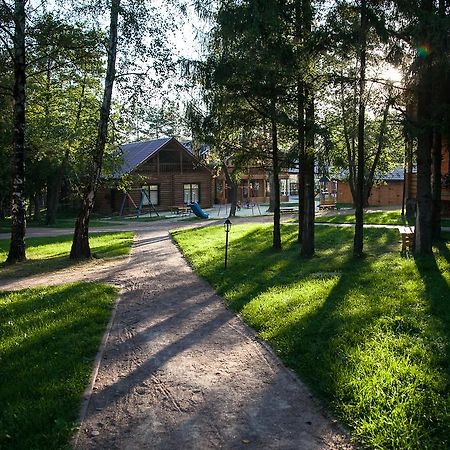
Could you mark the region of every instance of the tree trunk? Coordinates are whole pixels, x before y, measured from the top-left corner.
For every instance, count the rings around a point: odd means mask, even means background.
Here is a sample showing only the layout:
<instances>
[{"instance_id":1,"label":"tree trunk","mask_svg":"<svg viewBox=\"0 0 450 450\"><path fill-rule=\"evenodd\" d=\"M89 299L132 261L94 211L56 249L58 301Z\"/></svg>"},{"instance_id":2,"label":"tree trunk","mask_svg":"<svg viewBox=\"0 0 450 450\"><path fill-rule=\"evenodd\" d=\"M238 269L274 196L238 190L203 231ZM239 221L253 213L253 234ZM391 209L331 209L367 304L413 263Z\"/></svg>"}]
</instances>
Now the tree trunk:
<instances>
[{"instance_id":1,"label":"tree trunk","mask_svg":"<svg viewBox=\"0 0 450 450\"><path fill-rule=\"evenodd\" d=\"M7 263L14 263L22 261L26 259L25 243L26 219L24 191L25 177L25 88L26 84L25 43L25 24L26 20L25 9L26 0L16 0L14 15L15 23L14 46L14 119L12 171L12 188L11 211L12 220L11 231L11 239Z\"/></svg>"},{"instance_id":2,"label":"tree trunk","mask_svg":"<svg viewBox=\"0 0 450 450\"><path fill-rule=\"evenodd\" d=\"M298 159L299 164L298 173L298 240L301 244L303 233L303 224L305 212L304 200L305 184L304 174L305 166L305 98L303 77L303 73L299 73L297 76L297 93L296 97L297 103L297 129ZM295 23L297 43L298 48L297 55L298 62L302 59L303 25L302 0L297 0L295 4Z\"/></svg>"},{"instance_id":3,"label":"tree trunk","mask_svg":"<svg viewBox=\"0 0 450 450\"><path fill-rule=\"evenodd\" d=\"M90 215L93 209L96 190L100 181L104 153L107 137L108 127L111 105L113 86L115 80L118 33L118 21L120 6L120 0L112 0L111 6L107 69L102 103L98 128L98 133L94 152L93 163L93 171L84 196L81 209L76 222L73 240L70 255L71 259L90 258L91 254L89 243L89 223Z\"/></svg>"},{"instance_id":4,"label":"tree trunk","mask_svg":"<svg viewBox=\"0 0 450 450\"><path fill-rule=\"evenodd\" d=\"M363 248L364 202L364 181L365 151L364 147L365 141L365 89L366 63L367 31L368 25L366 4L366 0L361 0L361 22L359 42L359 58L360 62L359 81L359 96L358 119L358 133L357 156L357 167L355 197L355 227L353 253L354 257L361 257L363 254Z\"/></svg>"},{"instance_id":5,"label":"tree trunk","mask_svg":"<svg viewBox=\"0 0 450 450\"><path fill-rule=\"evenodd\" d=\"M235 217L236 213L237 199L237 188L236 184L232 179L229 173L228 168L225 162L223 162L222 165L222 169L225 176L226 182L229 188L231 206L230 207L230 212L229 217Z\"/></svg>"},{"instance_id":6,"label":"tree trunk","mask_svg":"<svg viewBox=\"0 0 450 450\"><path fill-rule=\"evenodd\" d=\"M381 155L383 151L383 147L387 125L387 120L390 106L391 102L391 98L388 98L385 107L378 137L377 147L374 159L368 174L367 179L365 184L364 205L368 207L369 199L373 186L375 174Z\"/></svg>"},{"instance_id":7,"label":"tree trunk","mask_svg":"<svg viewBox=\"0 0 450 450\"><path fill-rule=\"evenodd\" d=\"M272 109L272 113L273 113L271 121L272 129L272 151L273 173L273 183L274 187L273 191L274 199L274 208L273 215L274 213L273 244L273 248L277 250L282 248L281 240L280 219L280 188L279 171L280 173L278 150L278 135L277 126L275 118L275 105L273 102Z\"/></svg>"},{"instance_id":8,"label":"tree trunk","mask_svg":"<svg viewBox=\"0 0 450 450\"><path fill-rule=\"evenodd\" d=\"M301 256L312 257L315 251L314 238L314 230L315 208L314 199L315 195L314 184L314 164L315 160L314 149L314 99L310 90L306 90L306 94L307 103L306 107L305 152L304 189L304 212L301 247Z\"/></svg>"},{"instance_id":9,"label":"tree trunk","mask_svg":"<svg viewBox=\"0 0 450 450\"><path fill-rule=\"evenodd\" d=\"M40 208L41 210L42 199L41 192L36 192L33 198L34 202L34 216L33 218L35 222L40 223L42 218Z\"/></svg>"},{"instance_id":10,"label":"tree trunk","mask_svg":"<svg viewBox=\"0 0 450 450\"><path fill-rule=\"evenodd\" d=\"M419 131L417 141L417 206L415 236L415 254L422 255L432 254L432 202L431 179L432 127L432 107L430 99L432 98L432 56L429 55L424 58L418 58L417 62L419 66L418 73L417 119ZM422 0L422 9L430 14L433 9L433 0Z\"/></svg>"},{"instance_id":11,"label":"tree trunk","mask_svg":"<svg viewBox=\"0 0 450 450\"><path fill-rule=\"evenodd\" d=\"M303 85L304 99L303 97L305 115L304 126L304 167L303 176L304 180L303 207L303 220L301 244L301 255L307 257L313 256L315 250L314 241L314 230L315 208L314 200L315 196L314 171L315 154L314 153L314 136L315 132L314 127L315 123L314 98L311 86L304 82ZM304 37L308 39L312 29L312 12L310 0L302 0L302 10Z\"/></svg>"},{"instance_id":12,"label":"tree trunk","mask_svg":"<svg viewBox=\"0 0 450 450\"><path fill-rule=\"evenodd\" d=\"M298 152L299 167L298 172L298 240L301 244L303 236L303 227L305 212L305 204L304 200L305 192L305 172L306 168L305 147L305 134L304 111L304 88L303 83L299 80L297 88L299 92L297 93L298 99L297 109L298 119L297 130Z\"/></svg>"},{"instance_id":13,"label":"tree trunk","mask_svg":"<svg viewBox=\"0 0 450 450\"><path fill-rule=\"evenodd\" d=\"M432 235L433 239L440 239L441 235L441 211L442 207L441 196L441 183L442 175L441 171L442 157L442 135L440 129L439 129L434 132L434 137L432 155L433 176L432 181Z\"/></svg>"}]
</instances>

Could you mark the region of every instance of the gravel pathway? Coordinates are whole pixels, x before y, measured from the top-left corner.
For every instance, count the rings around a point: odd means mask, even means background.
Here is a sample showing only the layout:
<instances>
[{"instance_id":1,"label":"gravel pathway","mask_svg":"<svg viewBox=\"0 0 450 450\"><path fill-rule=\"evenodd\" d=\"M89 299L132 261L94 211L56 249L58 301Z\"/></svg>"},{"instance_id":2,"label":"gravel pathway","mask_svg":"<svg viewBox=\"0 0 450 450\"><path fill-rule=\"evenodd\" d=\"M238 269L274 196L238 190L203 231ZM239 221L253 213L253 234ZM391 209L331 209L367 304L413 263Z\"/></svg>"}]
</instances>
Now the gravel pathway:
<instances>
[{"instance_id":1,"label":"gravel pathway","mask_svg":"<svg viewBox=\"0 0 450 450\"><path fill-rule=\"evenodd\" d=\"M122 293L108 339L102 353L98 373L75 446L79 449L203 449L215 448L236 449L340 449L351 448L337 424L322 411L306 388L255 335L240 319L226 309L221 298L217 296L208 284L196 276L171 240L166 227L161 226L153 231L139 231L133 247L130 263L115 271L110 281L122 287Z\"/></svg>"}]
</instances>

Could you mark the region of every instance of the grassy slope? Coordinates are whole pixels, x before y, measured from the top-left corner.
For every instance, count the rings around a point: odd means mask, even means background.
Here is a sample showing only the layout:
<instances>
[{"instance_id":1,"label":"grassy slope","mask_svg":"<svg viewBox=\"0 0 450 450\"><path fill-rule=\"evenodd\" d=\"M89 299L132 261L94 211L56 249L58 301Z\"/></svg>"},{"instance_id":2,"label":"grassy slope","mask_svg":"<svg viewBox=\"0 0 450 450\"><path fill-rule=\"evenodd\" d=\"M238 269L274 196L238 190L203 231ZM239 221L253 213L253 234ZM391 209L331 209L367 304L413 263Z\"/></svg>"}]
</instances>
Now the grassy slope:
<instances>
[{"instance_id":1,"label":"grassy slope","mask_svg":"<svg viewBox=\"0 0 450 450\"><path fill-rule=\"evenodd\" d=\"M80 283L69 285L28 290L15 293L0 293L0 394L0 448L17 449L58 449L67 447L79 410L81 396L88 382L92 367L92 362L97 350L117 294L113 287L92 283Z\"/></svg>"},{"instance_id":2,"label":"grassy slope","mask_svg":"<svg viewBox=\"0 0 450 450\"><path fill-rule=\"evenodd\" d=\"M397 230L365 230L368 257L360 261L351 260L352 229L316 228L317 256L309 261L298 257L295 226L283 226L284 249L280 254L270 250L271 227L246 225L232 227L229 270L223 271L224 232L221 227L175 232L175 238L195 267L225 298L230 307L236 311L268 341L288 365L298 372L314 391L330 404L336 415L349 426L360 443L376 449L447 449L450 444L449 354L450 330L450 258L449 243L441 245L436 258L406 259L399 256L400 244Z\"/></svg>"},{"instance_id":3,"label":"grassy slope","mask_svg":"<svg viewBox=\"0 0 450 450\"><path fill-rule=\"evenodd\" d=\"M29 276L29 275L41 273L43 274L68 267L77 263L68 258L72 241L72 235L64 236L36 238L29 238L26 240L28 261L20 264L10 266L0 262L0 278ZM133 237L133 233L129 232L122 232L118 233L106 233L92 234L90 237L91 250L96 258L113 258L128 255L130 250ZM0 261L5 261L9 247L9 240L0 240Z\"/></svg>"}]
</instances>

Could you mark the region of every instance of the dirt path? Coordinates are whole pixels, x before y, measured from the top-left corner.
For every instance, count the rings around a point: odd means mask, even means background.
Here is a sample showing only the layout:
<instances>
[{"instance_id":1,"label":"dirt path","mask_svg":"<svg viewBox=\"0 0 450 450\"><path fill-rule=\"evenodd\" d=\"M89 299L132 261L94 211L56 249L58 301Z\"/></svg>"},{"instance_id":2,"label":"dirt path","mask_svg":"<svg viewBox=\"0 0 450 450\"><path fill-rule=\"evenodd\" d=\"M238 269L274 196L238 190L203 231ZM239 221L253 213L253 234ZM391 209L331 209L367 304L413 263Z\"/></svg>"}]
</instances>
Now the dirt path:
<instances>
[{"instance_id":1,"label":"dirt path","mask_svg":"<svg viewBox=\"0 0 450 450\"><path fill-rule=\"evenodd\" d=\"M224 307L223 302L204 281L198 278L182 257L164 228L153 231L138 232L129 263L113 274L111 281L123 287L122 295L102 358L98 374L76 445L77 449L204 449L215 448L238 449L348 449L345 438L334 423L319 408L304 385L280 363L277 357L256 339L253 331Z\"/></svg>"},{"instance_id":2,"label":"dirt path","mask_svg":"<svg viewBox=\"0 0 450 450\"><path fill-rule=\"evenodd\" d=\"M203 226L199 223L154 222L150 225L125 227L137 232L130 258L106 264L65 270L45 278L41 276L19 280L4 280L0 282L1 288L18 289L44 283L51 284L79 280L103 280L120 287L121 295L108 338L100 355L98 374L85 406L84 418L75 445L75 449L208 449L212 448L235 449L291 449L295 450L350 449L347 437L316 403L308 390L255 335L241 320L225 308L224 304L207 283L197 277L172 242L169 233L172 228ZM63 234L68 230L36 230L28 234ZM271 222L271 217L253 219L259 222Z\"/></svg>"}]
</instances>

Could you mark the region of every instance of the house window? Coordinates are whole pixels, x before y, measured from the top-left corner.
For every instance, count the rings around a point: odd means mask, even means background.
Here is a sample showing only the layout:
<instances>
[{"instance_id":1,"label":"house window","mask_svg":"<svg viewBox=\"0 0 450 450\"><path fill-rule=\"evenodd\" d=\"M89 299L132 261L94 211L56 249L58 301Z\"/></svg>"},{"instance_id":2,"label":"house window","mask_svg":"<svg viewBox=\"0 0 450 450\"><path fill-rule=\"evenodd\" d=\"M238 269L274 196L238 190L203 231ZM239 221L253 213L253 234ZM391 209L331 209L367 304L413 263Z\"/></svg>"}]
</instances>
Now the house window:
<instances>
[{"instance_id":1,"label":"house window","mask_svg":"<svg viewBox=\"0 0 450 450\"><path fill-rule=\"evenodd\" d=\"M200 203L200 188L199 184L189 183L191 184L184 184L183 186L184 196L183 194L184 202L186 204L194 202Z\"/></svg>"},{"instance_id":2,"label":"house window","mask_svg":"<svg viewBox=\"0 0 450 450\"><path fill-rule=\"evenodd\" d=\"M142 206L146 206L150 205L150 201L154 206L159 206L159 185L157 184L151 184L153 185L142 186L142 188L145 193L146 194L143 194Z\"/></svg>"}]
</instances>

